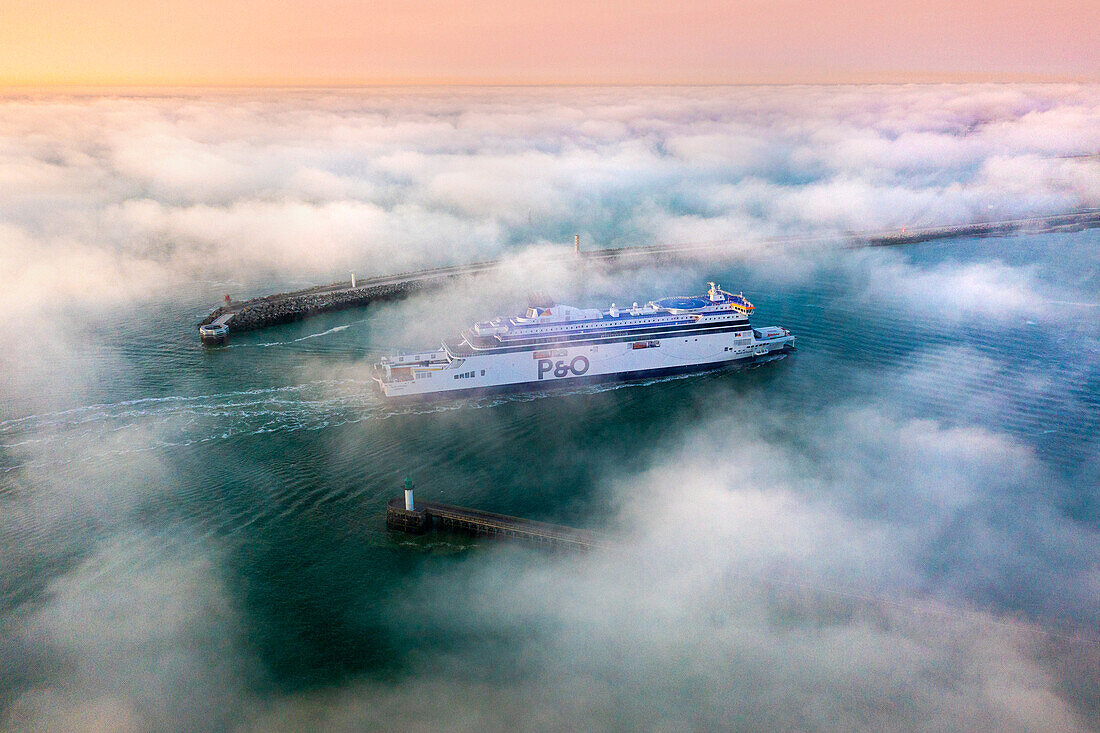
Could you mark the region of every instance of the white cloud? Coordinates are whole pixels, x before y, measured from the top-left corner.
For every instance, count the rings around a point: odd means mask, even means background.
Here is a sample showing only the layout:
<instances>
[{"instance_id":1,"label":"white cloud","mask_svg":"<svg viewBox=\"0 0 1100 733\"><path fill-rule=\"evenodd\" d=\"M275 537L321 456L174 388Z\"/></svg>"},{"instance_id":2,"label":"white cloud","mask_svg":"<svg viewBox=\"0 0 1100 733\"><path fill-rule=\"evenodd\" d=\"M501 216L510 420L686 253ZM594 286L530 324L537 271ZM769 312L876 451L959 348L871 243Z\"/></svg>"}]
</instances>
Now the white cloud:
<instances>
[{"instance_id":1,"label":"white cloud","mask_svg":"<svg viewBox=\"0 0 1100 733\"><path fill-rule=\"evenodd\" d=\"M1065 519L1035 488L1057 483L1025 443L977 419L1005 408L1001 395L972 386L995 381L1042 393L1042 379L962 347L852 378L866 386L863 400L781 417L746 395L723 394L721 413L701 404L697 432L668 436L669 455L631 466L593 467L616 492L621 545L577 560L501 552L413 586L408 621L483 635L518 629L504 658L527 675L487 674L476 651L406 666L407 678L261 702L248 687L256 678L233 630L238 614L209 547L173 552L129 527L127 510L157 476L172 475L171 451L151 456L180 417L152 410L122 430L109 420L79 423L80 439L50 443L65 418L38 421L4 457L26 463L0 529L6 584L41 557L63 557L91 526L100 544L86 561L49 582L45 602L4 616L27 650L39 645L64 662L21 688L7 720L30 726L130 729L172 728L182 698L227 726L356 728L393 723L461 729L635 727L1082 729L1081 712L1091 651L1051 654L1046 633L1005 613L1087 624L1097 616L1096 536ZM0 251L5 419L59 402L86 405L100 381L124 379L139 363L88 336L117 313L144 318L136 304L153 300L188 318L203 309L192 291L207 277L258 290L274 279L332 279L505 255L500 272L448 288L446 313L426 294L393 306L371 323L379 343L418 346L541 287L564 297L634 299L701 276L698 263L613 273L544 263L536 255L582 231L586 245L732 240L773 281L796 288L828 266L844 271L855 307L895 309L948 326L1049 315L1050 273L996 259L925 264L897 252L864 252L837 262L834 251L844 231L971 221L1100 204L1100 174L1094 161L1050 157L1100 148L1100 92L1094 86L972 86L906 87L274 92L142 97L12 97L0 101ZM977 394L953 423L913 415L923 403ZM88 464L67 470L35 458L61 444ZM775 254L766 239L808 233L816 243ZM306 381L328 367L308 364L294 374Z\"/></svg>"},{"instance_id":2,"label":"white cloud","mask_svg":"<svg viewBox=\"0 0 1100 733\"><path fill-rule=\"evenodd\" d=\"M242 715L243 692L242 675L256 673L239 650L227 655L239 641L237 613L211 564L211 553L192 555L196 547L165 547L163 540L140 534L114 536L74 570L50 584L45 605L19 615L11 627L14 637L6 645L8 654L16 653L16 645L46 679L47 685L32 685L12 702L1 719L11 730L125 730L142 731L223 726Z\"/></svg>"},{"instance_id":3,"label":"white cloud","mask_svg":"<svg viewBox=\"0 0 1100 733\"><path fill-rule=\"evenodd\" d=\"M929 315L951 321L959 321L979 317L1002 321L1027 315L1040 318L1045 312L1045 298L1032 267L1015 267L996 260L963 264L948 262L927 266L912 265L896 257L887 255L867 264L868 277L863 297L906 308L909 313Z\"/></svg>"},{"instance_id":4,"label":"white cloud","mask_svg":"<svg viewBox=\"0 0 1100 733\"><path fill-rule=\"evenodd\" d=\"M515 637L515 647L490 652L467 648L415 664L398 683L365 682L320 695L304 694L276 701L245 728L290 730L311 719L338 730L385 725L396 716L413 729L443 726L460 730L721 727L902 730L943 728L1085 730L1086 722L1065 702L1054 670L1059 664L1042 629L956 603L923 600L904 591L930 582L919 559L944 525L969 521L973 500L1008 475L1030 481L1037 470L1028 452L1013 440L981 430L945 428L927 420L895 420L873 411L840 407L802 432L811 442L804 453L761 436L777 427L747 420L761 405L748 403L727 416L707 414L698 429L659 451L652 464L616 477L620 498L618 544L583 556L547 557L497 549L490 558L425 578L411 589L395 612L414 635L421 627L456 638ZM1021 547L985 545L979 528L973 538L989 553L988 562L1011 557ZM1088 656L1088 640L1071 651L1077 660ZM521 664L522 674L501 673L501 664ZM1054 582L1057 589L1081 582L1081 575Z\"/></svg>"}]
</instances>

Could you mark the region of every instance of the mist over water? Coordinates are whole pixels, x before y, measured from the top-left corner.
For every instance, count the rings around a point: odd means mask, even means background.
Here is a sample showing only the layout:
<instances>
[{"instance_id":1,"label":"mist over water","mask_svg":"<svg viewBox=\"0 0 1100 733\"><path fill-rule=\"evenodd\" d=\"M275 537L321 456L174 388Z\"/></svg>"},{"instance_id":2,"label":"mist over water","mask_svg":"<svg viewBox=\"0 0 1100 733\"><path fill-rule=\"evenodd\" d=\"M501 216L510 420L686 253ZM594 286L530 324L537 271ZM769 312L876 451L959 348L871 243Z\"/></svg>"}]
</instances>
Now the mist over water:
<instances>
[{"instance_id":1,"label":"mist over water","mask_svg":"<svg viewBox=\"0 0 1100 733\"><path fill-rule=\"evenodd\" d=\"M1100 149L1100 90L1093 86L979 86L200 93L160 96L9 96L0 103L0 265L8 275L0 412L0 727L18 729L88 730L453 728L458 729L867 729L1088 730L1100 725L1100 232L936 242L888 250L845 250L846 230L957 223L1098 205L1100 162L1067 156ZM408 406L386 404L368 381L368 365L388 349L429 347L475 320L520 309L534 290L586 308L703 291L712 279L756 303L755 325L784 325L798 337L796 353L752 368L621 385ZM503 255L501 271L410 298L235 336L223 349L200 348L194 325L228 293L240 298L319 282ZM424 498L590 528L610 539L609 550L557 555L442 535L411 539L384 530L384 505L410 474ZM587 247L726 239L739 243L727 256L613 272L542 263L530 253L569 247L575 230ZM820 245L787 250L759 244L774 234L820 233Z\"/></svg>"}]
</instances>

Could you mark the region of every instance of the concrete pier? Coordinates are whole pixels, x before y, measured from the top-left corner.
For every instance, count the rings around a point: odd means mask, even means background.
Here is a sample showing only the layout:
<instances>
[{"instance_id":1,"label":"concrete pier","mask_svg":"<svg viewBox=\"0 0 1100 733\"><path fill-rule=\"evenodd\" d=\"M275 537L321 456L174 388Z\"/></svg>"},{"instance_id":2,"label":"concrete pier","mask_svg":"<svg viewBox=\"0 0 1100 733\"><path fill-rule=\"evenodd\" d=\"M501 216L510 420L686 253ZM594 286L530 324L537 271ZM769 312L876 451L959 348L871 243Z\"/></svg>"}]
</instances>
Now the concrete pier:
<instances>
[{"instance_id":1,"label":"concrete pier","mask_svg":"<svg viewBox=\"0 0 1100 733\"><path fill-rule=\"evenodd\" d=\"M226 327L222 339L231 332L246 331L301 319L319 313L365 305L371 302L398 299L420 290L443 284L453 279L494 270L502 264L501 259L360 280L353 275L353 280L237 302L230 302L214 311L200 323L200 337L207 342L205 327L219 324ZM824 235L783 237L754 242L757 246L791 247L808 246L842 238L855 247L892 246L963 237L1007 236L1081 230L1100 227L1100 209L1091 208L1063 214L942 227L907 228L874 232L853 232ZM579 251L579 236L574 239L574 256L585 262L620 263L624 266L681 259L730 249L731 242L712 242L609 248Z\"/></svg>"},{"instance_id":2,"label":"concrete pier","mask_svg":"<svg viewBox=\"0 0 1100 733\"><path fill-rule=\"evenodd\" d=\"M587 549L599 547L603 544L593 533L579 529L472 509L430 502L417 501L414 510L406 509L406 498L398 496L388 502L386 521L388 528L412 534L424 534L430 530L447 531L468 535L517 540L548 546Z\"/></svg>"},{"instance_id":3,"label":"concrete pier","mask_svg":"<svg viewBox=\"0 0 1100 733\"><path fill-rule=\"evenodd\" d=\"M419 509L407 509L403 499L395 498L388 503L386 522L388 528L417 535L426 533L433 525L430 517L423 507Z\"/></svg>"},{"instance_id":4,"label":"concrete pier","mask_svg":"<svg viewBox=\"0 0 1100 733\"><path fill-rule=\"evenodd\" d=\"M215 310L199 324L201 338L205 327L217 324L226 325L229 333L247 331L302 319L316 314L366 305L371 302L399 299L419 290L441 284L457 277L494 269L500 264L496 261L439 268L366 279L353 276L353 280L240 301L233 301Z\"/></svg>"},{"instance_id":5,"label":"concrete pier","mask_svg":"<svg viewBox=\"0 0 1100 733\"><path fill-rule=\"evenodd\" d=\"M200 338L203 343L211 345L224 344L227 340L229 328L228 323L234 316L234 313L224 313L210 323L205 323L199 326Z\"/></svg>"}]
</instances>

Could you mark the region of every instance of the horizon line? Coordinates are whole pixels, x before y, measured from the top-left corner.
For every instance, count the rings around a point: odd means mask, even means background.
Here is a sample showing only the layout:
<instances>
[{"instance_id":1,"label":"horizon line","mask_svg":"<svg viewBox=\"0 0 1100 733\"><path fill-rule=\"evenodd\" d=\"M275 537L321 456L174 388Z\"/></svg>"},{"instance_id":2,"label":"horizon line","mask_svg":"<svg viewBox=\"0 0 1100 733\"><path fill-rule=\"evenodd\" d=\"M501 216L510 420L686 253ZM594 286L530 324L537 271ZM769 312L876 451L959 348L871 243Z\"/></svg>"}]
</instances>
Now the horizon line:
<instances>
[{"instance_id":1,"label":"horizon line","mask_svg":"<svg viewBox=\"0 0 1100 733\"><path fill-rule=\"evenodd\" d=\"M122 88L163 89L330 89L420 87L728 87L751 86L820 86L989 83L994 84L1034 83L1067 84L1100 84L1100 74L995 73L987 72L873 72L864 74L839 74L831 78L812 77L787 79L763 77L757 79L735 80L556 80L423 78L402 79L386 78L340 78L328 79L312 78L276 80L259 77L222 80L185 79L131 80L30 80L0 79L0 90L59 89L99 89Z\"/></svg>"}]
</instances>

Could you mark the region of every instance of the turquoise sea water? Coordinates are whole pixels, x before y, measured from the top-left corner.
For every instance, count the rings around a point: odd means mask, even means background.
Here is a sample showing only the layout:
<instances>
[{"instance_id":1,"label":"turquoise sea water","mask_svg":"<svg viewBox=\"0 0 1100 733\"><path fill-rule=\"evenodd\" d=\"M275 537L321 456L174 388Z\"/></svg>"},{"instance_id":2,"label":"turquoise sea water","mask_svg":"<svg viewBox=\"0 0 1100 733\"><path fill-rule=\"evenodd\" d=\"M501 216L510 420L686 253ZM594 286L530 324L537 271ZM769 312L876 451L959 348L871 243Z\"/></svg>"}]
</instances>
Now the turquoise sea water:
<instances>
[{"instance_id":1,"label":"turquoise sea water","mask_svg":"<svg viewBox=\"0 0 1100 733\"><path fill-rule=\"evenodd\" d=\"M11 91L0 99L0 592L0 729L29 730L1076 730L1100 728L1100 231L945 241L886 249L846 249L846 232L1012 219L1096 206L1100 86L977 84L762 87ZM523 308L532 289L583 308L702 293L711 279L756 303L755 325L784 325L798 337L795 353L749 368L643 382L408 406L386 404L366 375L383 351L430 348L474 321ZM496 258L508 261L498 272L412 297L234 336L226 348L202 348L195 325L228 295L243 298L344 279ZM607 538L607 548L578 555L443 535L412 538L385 531L384 507L409 475L423 498L589 528ZM726 241L729 256L608 271L572 267L567 254L575 232L584 247ZM764 243L806 238L788 250Z\"/></svg>"},{"instance_id":2,"label":"turquoise sea water","mask_svg":"<svg viewBox=\"0 0 1100 733\"><path fill-rule=\"evenodd\" d=\"M1098 505L1097 434L1100 427L1100 234L1084 233L933 243L880 252L849 251L817 256L794 278L787 258L692 265L668 272L640 270L622 276L629 286L656 280L683 294L701 291L707 278L744 291L757 305L754 324L782 324L799 337L796 353L750 369L577 390L551 396L523 395L398 407L383 402L366 376L369 363L382 349L431 343L393 343L381 325L445 310L448 290L234 336L228 348L201 349L193 327L223 288L216 283L142 304L87 326L86 346L72 353L72 364L109 355L123 364L80 399L34 413L5 415L0 425L0 465L8 556L0 596L5 612L46 603L59 576L92 562L91 584L113 575L128 576L163 553L196 554L210 564L233 610L233 648L203 648L202 655L232 654L247 660L235 684L258 696L340 687L352 680L398 680L419 674L424 657L447 656L489 683L524 670L524 625L513 619L495 628L438 623L440 599L430 592L515 551L447 535L412 539L384 530L384 505L408 474L425 498L590 528L614 537L622 533L633 491L652 490L644 471L678 453L697 429L733 431L724 449L737 455L741 430L751 446L777 445L802 475L834 474L794 489L871 521L906 515L927 482L959 481L975 497L921 541L900 577L865 580L868 593L912 594L1074 633L1094 633L1100 609L1077 573L1096 568ZM1030 467L970 475L963 459L958 478L941 467L894 463L862 447L847 456L843 415L871 411L900 423L984 431L1017 445ZM1008 316L921 303L868 289L868 279L893 266L931 273L992 261L1029 270L1046 292L1060 295ZM3 651L0 700L11 700L62 661L10 635ZM40 516L30 509L11 521L29 492L73 485L89 493ZM602 285L565 294L582 307L673 294L659 291L608 292ZM137 550L106 558L96 554L106 536L134 537ZM230 726L241 712L228 706L214 722ZM746 487L734 470L723 477L732 492ZM520 554L531 569L560 561ZM955 293L931 291L919 297L951 303ZM426 594L433 608L419 608L407 599ZM1037 516L1056 518L1059 538ZM779 458L743 455L745 464ZM987 543L977 528L1000 536ZM193 644L214 644L200 632Z\"/></svg>"}]
</instances>

